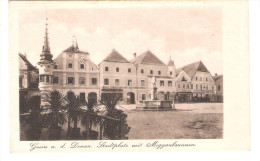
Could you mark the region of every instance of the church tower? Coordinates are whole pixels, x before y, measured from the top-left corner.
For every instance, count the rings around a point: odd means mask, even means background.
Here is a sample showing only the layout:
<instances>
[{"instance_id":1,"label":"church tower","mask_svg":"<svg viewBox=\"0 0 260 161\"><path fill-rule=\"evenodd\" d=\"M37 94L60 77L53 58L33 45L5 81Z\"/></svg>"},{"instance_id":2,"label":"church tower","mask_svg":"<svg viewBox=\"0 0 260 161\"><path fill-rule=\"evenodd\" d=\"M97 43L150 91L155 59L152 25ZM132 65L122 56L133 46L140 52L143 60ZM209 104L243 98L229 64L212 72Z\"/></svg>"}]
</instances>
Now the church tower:
<instances>
[{"instance_id":1,"label":"church tower","mask_svg":"<svg viewBox=\"0 0 260 161\"><path fill-rule=\"evenodd\" d=\"M45 101L44 100L45 96L48 92L52 90L53 82L53 68L54 64L52 58L53 56L50 51L48 36L48 25L47 21L48 19L46 17L46 22L44 42L42 49L42 53L40 55L40 61L38 62L39 68L39 88L41 95L41 106L42 108L46 108L47 105Z\"/></svg>"},{"instance_id":2,"label":"church tower","mask_svg":"<svg viewBox=\"0 0 260 161\"><path fill-rule=\"evenodd\" d=\"M176 78L176 71L175 67L174 62L171 58L170 56L168 63L168 66L169 76L174 79Z\"/></svg>"}]
</instances>

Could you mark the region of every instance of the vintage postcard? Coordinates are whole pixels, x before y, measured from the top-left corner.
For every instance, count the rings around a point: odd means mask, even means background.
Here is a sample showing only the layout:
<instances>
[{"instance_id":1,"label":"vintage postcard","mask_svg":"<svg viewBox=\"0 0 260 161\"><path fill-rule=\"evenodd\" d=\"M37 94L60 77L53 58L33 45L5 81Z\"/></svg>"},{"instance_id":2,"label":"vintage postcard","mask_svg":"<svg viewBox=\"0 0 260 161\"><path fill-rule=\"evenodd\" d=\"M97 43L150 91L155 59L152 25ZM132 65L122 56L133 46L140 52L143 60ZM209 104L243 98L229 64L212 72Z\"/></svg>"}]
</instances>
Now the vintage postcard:
<instances>
[{"instance_id":1,"label":"vintage postcard","mask_svg":"<svg viewBox=\"0 0 260 161\"><path fill-rule=\"evenodd\" d=\"M210 150L250 150L249 95L248 15L247 1L229 2L219 1L196 1L119 2L9 2L9 44L10 68L10 117L11 121L10 152L81 152L104 151L187 151Z\"/></svg>"}]
</instances>

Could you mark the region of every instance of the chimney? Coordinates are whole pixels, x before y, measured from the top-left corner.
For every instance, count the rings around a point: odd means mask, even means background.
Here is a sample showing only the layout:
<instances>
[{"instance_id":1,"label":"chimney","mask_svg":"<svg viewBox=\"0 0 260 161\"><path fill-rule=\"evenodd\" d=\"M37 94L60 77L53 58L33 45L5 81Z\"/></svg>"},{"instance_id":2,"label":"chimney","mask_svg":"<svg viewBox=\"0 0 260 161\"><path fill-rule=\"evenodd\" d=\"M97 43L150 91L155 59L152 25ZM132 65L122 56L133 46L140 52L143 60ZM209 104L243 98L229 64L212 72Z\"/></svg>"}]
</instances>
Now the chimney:
<instances>
[{"instance_id":1,"label":"chimney","mask_svg":"<svg viewBox=\"0 0 260 161\"><path fill-rule=\"evenodd\" d=\"M215 73L215 77L216 76L219 74Z\"/></svg>"},{"instance_id":2,"label":"chimney","mask_svg":"<svg viewBox=\"0 0 260 161\"><path fill-rule=\"evenodd\" d=\"M133 54L135 60L136 57L136 53Z\"/></svg>"}]
</instances>

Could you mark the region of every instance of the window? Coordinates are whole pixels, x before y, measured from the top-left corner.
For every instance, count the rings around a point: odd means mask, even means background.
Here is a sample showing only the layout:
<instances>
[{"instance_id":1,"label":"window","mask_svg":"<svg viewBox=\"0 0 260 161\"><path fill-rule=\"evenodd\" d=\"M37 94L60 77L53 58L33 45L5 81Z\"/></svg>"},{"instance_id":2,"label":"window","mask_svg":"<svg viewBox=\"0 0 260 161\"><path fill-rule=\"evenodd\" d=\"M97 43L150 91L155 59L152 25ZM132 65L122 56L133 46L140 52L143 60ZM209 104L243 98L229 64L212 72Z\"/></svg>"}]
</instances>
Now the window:
<instances>
[{"instance_id":1,"label":"window","mask_svg":"<svg viewBox=\"0 0 260 161\"><path fill-rule=\"evenodd\" d=\"M218 89L219 91L221 88L219 84Z\"/></svg>"},{"instance_id":2,"label":"window","mask_svg":"<svg viewBox=\"0 0 260 161\"><path fill-rule=\"evenodd\" d=\"M202 85L200 85L200 89L202 90Z\"/></svg>"},{"instance_id":3,"label":"window","mask_svg":"<svg viewBox=\"0 0 260 161\"><path fill-rule=\"evenodd\" d=\"M132 86L132 80L128 80L128 86Z\"/></svg>"},{"instance_id":4,"label":"window","mask_svg":"<svg viewBox=\"0 0 260 161\"><path fill-rule=\"evenodd\" d=\"M115 85L118 86L120 85L119 79L115 79Z\"/></svg>"},{"instance_id":5,"label":"window","mask_svg":"<svg viewBox=\"0 0 260 161\"><path fill-rule=\"evenodd\" d=\"M202 81L202 77L200 77L200 81Z\"/></svg>"},{"instance_id":6,"label":"window","mask_svg":"<svg viewBox=\"0 0 260 161\"><path fill-rule=\"evenodd\" d=\"M187 81L187 79L183 76L181 81Z\"/></svg>"},{"instance_id":7,"label":"window","mask_svg":"<svg viewBox=\"0 0 260 161\"><path fill-rule=\"evenodd\" d=\"M107 67L105 67L105 71L109 71L109 68Z\"/></svg>"},{"instance_id":8,"label":"window","mask_svg":"<svg viewBox=\"0 0 260 161\"><path fill-rule=\"evenodd\" d=\"M196 83L196 91L198 89L198 85Z\"/></svg>"},{"instance_id":9,"label":"window","mask_svg":"<svg viewBox=\"0 0 260 161\"><path fill-rule=\"evenodd\" d=\"M141 71L142 75L144 72L144 70L142 68Z\"/></svg>"},{"instance_id":10,"label":"window","mask_svg":"<svg viewBox=\"0 0 260 161\"><path fill-rule=\"evenodd\" d=\"M158 71L158 75L161 75L161 71Z\"/></svg>"},{"instance_id":11,"label":"window","mask_svg":"<svg viewBox=\"0 0 260 161\"><path fill-rule=\"evenodd\" d=\"M79 80L79 84L81 85L85 84L85 78L84 77L80 77Z\"/></svg>"},{"instance_id":12,"label":"window","mask_svg":"<svg viewBox=\"0 0 260 161\"><path fill-rule=\"evenodd\" d=\"M178 84L178 88L180 88L180 84Z\"/></svg>"},{"instance_id":13,"label":"window","mask_svg":"<svg viewBox=\"0 0 260 161\"><path fill-rule=\"evenodd\" d=\"M46 82L49 83L50 81L49 76L46 76Z\"/></svg>"},{"instance_id":14,"label":"window","mask_svg":"<svg viewBox=\"0 0 260 161\"><path fill-rule=\"evenodd\" d=\"M20 75L19 78L19 87L23 87L23 75ZM40 76L40 78L41 78L41 77Z\"/></svg>"},{"instance_id":15,"label":"window","mask_svg":"<svg viewBox=\"0 0 260 161\"><path fill-rule=\"evenodd\" d=\"M96 85L97 83L97 78L93 78L91 79L92 81L92 85Z\"/></svg>"},{"instance_id":16,"label":"window","mask_svg":"<svg viewBox=\"0 0 260 161\"><path fill-rule=\"evenodd\" d=\"M214 86L212 86L212 90L214 90Z\"/></svg>"},{"instance_id":17,"label":"window","mask_svg":"<svg viewBox=\"0 0 260 161\"><path fill-rule=\"evenodd\" d=\"M160 82L160 86L163 87L164 87L164 81L161 80Z\"/></svg>"},{"instance_id":18,"label":"window","mask_svg":"<svg viewBox=\"0 0 260 161\"><path fill-rule=\"evenodd\" d=\"M72 63L69 63L68 66L68 68L72 68L73 67Z\"/></svg>"},{"instance_id":19,"label":"window","mask_svg":"<svg viewBox=\"0 0 260 161\"><path fill-rule=\"evenodd\" d=\"M172 81L168 81L168 87L172 87Z\"/></svg>"},{"instance_id":20,"label":"window","mask_svg":"<svg viewBox=\"0 0 260 161\"><path fill-rule=\"evenodd\" d=\"M145 80L141 80L141 86L145 86Z\"/></svg>"},{"instance_id":21,"label":"window","mask_svg":"<svg viewBox=\"0 0 260 161\"><path fill-rule=\"evenodd\" d=\"M109 85L109 79L104 79L104 85Z\"/></svg>"},{"instance_id":22,"label":"window","mask_svg":"<svg viewBox=\"0 0 260 161\"><path fill-rule=\"evenodd\" d=\"M197 76L196 78L195 76L196 82L198 80Z\"/></svg>"},{"instance_id":23,"label":"window","mask_svg":"<svg viewBox=\"0 0 260 161\"><path fill-rule=\"evenodd\" d=\"M59 77L54 77L53 79L53 83L56 84L58 84L59 80Z\"/></svg>"},{"instance_id":24,"label":"window","mask_svg":"<svg viewBox=\"0 0 260 161\"><path fill-rule=\"evenodd\" d=\"M206 90L208 90L208 84L206 87Z\"/></svg>"},{"instance_id":25,"label":"window","mask_svg":"<svg viewBox=\"0 0 260 161\"><path fill-rule=\"evenodd\" d=\"M208 81L208 77L206 77L206 81Z\"/></svg>"},{"instance_id":26,"label":"window","mask_svg":"<svg viewBox=\"0 0 260 161\"><path fill-rule=\"evenodd\" d=\"M40 82L44 82L44 75L40 75Z\"/></svg>"},{"instance_id":27,"label":"window","mask_svg":"<svg viewBox=\"0 0 260 161\"><path fill-rule=\"evenodd\" d=\"M85 67L85 65L84 64L80 64L80 69L84 69Z\"/></svg>"},{"instance_id":28,"label":"window","mask_svg":"<svg viewBox=\"0 0 260 161\"><path fill-rule=\"evenodd\" d=\"M74 77L68 77L67 80L67 84L74 84Z\"/></svg>"},{"instance_id":29,"label":"window","mask_svg":"<svg viewBox=\"0 0 260 161\"><path fill-rule=\"evenodd\" d=\"M187 89L189 89L189 84L187 84Z\"/></svg>"},{"instance_id":30,"label":"window","mask_svg":"<svg viewBox=\"0 0 260 161\"><path fill-rule=\"evenodd\" d=\"M131 73L131 68L128 68L128 73Z\"/></svg>"},{"instance_id":31,"label":"window","mask_svg":"<svg viewBox=\"0 0 260 161\"><path fill-rule=\"evenodd\" d=\"M146 94L142 94L142 100L146 100Z\"/></svg>"},{"instance_id":32,"label":"window","mask_svg":"<svg viewBox=\"0 0 260 161\"><path fill-rule=\"evenodd\" d=\"M116 70L116 72L119 72L119 67L117 67Z\"/></svg>"},{"instance_id":33,"label":"window","mask_svg":"<svg viewBox=\"0 0 260 161\"><path fill-rule=\"evenodd\" d=\"M57 69L59 67L56 65L54 65L54 69Z\"/></svg>"},{"instance_id":34,"label":"window","mask_svg":"<svg viewBox=\"0 0 260 161\"><path fill-rule=\"evenodd\" d=\"M193 89L193 84L191 84L191 89Z\"/></svg>"},{"instance_id":35,"label":"window","mask_svg":"<svg viewBox=\"0 0 260 161\"><path fill-rule=\"evenodd\" d=\"M172 71L170 71L170 75L172 75Z\"/></svg>"},{"instance_id":36,"label":"window","mask_svg":"<svg viewBox=\"0 0 260 161\"><path fill-rule=\"evenodd\" d=\"M150 70L150 74L153 74L153 70Z\"/></svg>"},{"instance_id":37,"label":"window","mask_svg":"<svg viewBox=\"0 0 260 161\"><path fill-rule=\"evenodd\" d=\"M183 89L185 89L185 84L183 84Z\"/></svg>"}]
</instances>

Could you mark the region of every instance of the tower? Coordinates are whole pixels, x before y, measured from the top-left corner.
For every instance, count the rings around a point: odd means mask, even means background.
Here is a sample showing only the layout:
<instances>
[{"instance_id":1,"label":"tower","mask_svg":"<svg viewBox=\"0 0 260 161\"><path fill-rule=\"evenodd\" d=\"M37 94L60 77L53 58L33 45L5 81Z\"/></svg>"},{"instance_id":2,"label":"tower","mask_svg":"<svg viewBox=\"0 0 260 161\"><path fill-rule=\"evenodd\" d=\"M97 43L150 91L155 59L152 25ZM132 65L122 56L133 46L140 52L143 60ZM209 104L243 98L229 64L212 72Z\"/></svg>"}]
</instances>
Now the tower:
<instances>
[{"instance_id":1,"label":"tower","mask_svg":"<svg viewBox=\"0 0 260 161\"><path fill-rule=\"evenodd\" d=\"M174 79L176 78L176 71L175 67L174 62L171 58L170 56L168 63L168 66L169 76Z\"/></svg>"},{"instance_id":2,"label":"tower","mask_svg":"<svg viewBox=\"0 0 260 161\"><path fill-rule=\"evenodd\" d=\"M38 62L39 68L39 88L41 95L41 107L43 108L45 108L49 105L43 100L45 100L45 96L48 92L52 90L53 82L53 68L54 64L52 58L53 56L50 51L48 35L48 25L47 21L48 19L46 18L44 43L42 48L42 52L40 55L40 61Z\"/></svg>"}]
</instances>

